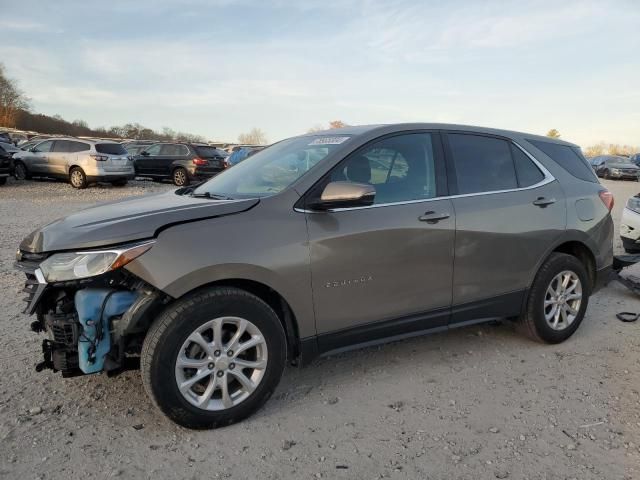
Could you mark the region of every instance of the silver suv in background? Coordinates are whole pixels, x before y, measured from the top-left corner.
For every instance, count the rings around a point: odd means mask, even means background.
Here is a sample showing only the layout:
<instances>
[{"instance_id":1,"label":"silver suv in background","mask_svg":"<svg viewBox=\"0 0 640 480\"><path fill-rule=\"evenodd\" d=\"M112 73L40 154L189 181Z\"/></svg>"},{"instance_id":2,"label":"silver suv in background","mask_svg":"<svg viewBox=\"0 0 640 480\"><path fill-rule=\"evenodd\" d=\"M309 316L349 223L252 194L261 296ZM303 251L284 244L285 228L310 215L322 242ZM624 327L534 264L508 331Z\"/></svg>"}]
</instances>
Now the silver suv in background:
<instances>
[{"instance_id":1,"label":"silver suv in background","mask_svg":"<svg viewBox=\"0 0 640 480\"><path fill-rule=\"evenodd\" d=\"M16 179L28 179L32 177L48 177L64 179L68 180L74 188L84 189L89 183L102 182L107 182L117 186L124 186L129 179L133 179L135 175L133 160L121 144L114 142L102 140L97 141L72 138L51 138L38 143L26 151L17 152L14 156L14 167Z\"/></svg>"},{"instance_id":2,"label":"silver suv in background","mask_svg":"<svg viewBox=\"0 0 640 480\"><path fill-rule=\"evenodd\" d=\"M133 356L139 355L143 384L157 407L179 424L194 428L224 426L246 417L262 405L275 390L286 363L305 364L316 356L497 319L510 319L535 341L562 343L574 333L584 317L591 294L607 280L613 260L612 196L599 182L577 146L563 141L517 132L445 124L402 124L396 125L351 127L299 136L278 142L200 185L156 195L128 199L83 210L34 231L19 246L17 266L26 273L27 312L38 316L31 329L47 332L40 368L53 368L65 376L120 371Z\"/></svg>"}]
</instances>

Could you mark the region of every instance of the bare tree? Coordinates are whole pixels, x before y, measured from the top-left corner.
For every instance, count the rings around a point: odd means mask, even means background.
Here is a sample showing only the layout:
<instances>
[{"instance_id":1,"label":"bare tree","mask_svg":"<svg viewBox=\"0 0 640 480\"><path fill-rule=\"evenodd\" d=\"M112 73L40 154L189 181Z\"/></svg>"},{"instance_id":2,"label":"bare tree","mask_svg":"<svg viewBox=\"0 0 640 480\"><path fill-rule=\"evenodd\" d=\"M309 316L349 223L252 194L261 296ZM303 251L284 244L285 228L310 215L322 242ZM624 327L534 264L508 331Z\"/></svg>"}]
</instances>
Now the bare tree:
<instances>
[{"instance_id":1,"label":"bare tree","mask_svg":"<svg viewBox=\"0 0 640 480\"><path fill-rule=\"evenodd\" d=\"M342 128L348 126L346 123L340 120L334 120L329 122L329 128L331 129L335 129Z\"/></svg>"},{"instance_id":2,"label":"bare tree","mask_svg":"<svg viewBox=\"0 0 640 480\"><path fill-rule=\"evenodd\" d=\"M0 63L0 125L14 128L17 114L21 110L28 110L29 106L29 100L18 87L16 82L6 76L4 66Z\"/></svg>"},{"instance_id":3,"label":"bare tree","mask_svg":"<svg viewBox=\"0 0 640 480\"><path fill-rule=\"evenodd\" d=\"M312 127L307 130L307 133L313 133L325 130L325 129L326 128L319 124L316 125Z\"/></svg>"},{"instance_id":4,"label":"bare tree","mask_svg":"<svg viewBox=\"0 0 640 480\"><path fill-rule=\"evenodd\" d=\"M254 126L249 132L243 133L238 136L238 142L242 144L255 145L263 145L268 143L266 133L262 130Z\"/></svg>"},{"instance_id":5,"label":"bare tree","mask_svg":"<svg viewBox=\"0 0 640 480\"><path fill-rule=\"evenodd\" d=\"M547 137L554 138L560 138L560 133L556 128L549 130L546 135Z\"/></svg>"}]
</instances>

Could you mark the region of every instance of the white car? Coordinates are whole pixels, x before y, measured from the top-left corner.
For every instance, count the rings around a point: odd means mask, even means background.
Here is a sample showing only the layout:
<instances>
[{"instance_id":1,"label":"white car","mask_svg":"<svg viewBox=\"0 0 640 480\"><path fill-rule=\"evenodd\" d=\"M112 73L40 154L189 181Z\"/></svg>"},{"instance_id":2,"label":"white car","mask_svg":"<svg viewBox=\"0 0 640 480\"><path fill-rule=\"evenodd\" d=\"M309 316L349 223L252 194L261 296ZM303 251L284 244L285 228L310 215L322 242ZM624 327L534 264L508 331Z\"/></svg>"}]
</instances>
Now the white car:
<instances>
[{"instance_id":1,"label":"white car","mask_svg":"<svg viewBox=\"0 0 640 480\"><path fill-rule=\"evenodd\" d=\"M620 234L624 249L628 253L640 253L640 194L629 198L623 212L620 228Z\"/></svg>"}]
</instances>

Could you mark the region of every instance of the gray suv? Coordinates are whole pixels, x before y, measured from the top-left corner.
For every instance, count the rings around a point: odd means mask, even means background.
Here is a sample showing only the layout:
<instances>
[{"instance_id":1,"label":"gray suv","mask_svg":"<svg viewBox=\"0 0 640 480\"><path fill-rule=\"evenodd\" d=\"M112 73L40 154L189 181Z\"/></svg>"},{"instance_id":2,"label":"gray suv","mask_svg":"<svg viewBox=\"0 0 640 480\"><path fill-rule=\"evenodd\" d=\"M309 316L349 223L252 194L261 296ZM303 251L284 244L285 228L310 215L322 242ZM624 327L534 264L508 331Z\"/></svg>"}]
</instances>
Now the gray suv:
<instances>
[{"instance_id":1,"label":"gray suv","mask_svg":"<svg viewBox=\"0 0 640 480\"><path fill-rule=\"evenodd\" d=\"M73 187L79 189L86 188L89 183L102 182L108 182L118 186L125 186L128 180L135 177L133 160L121 144L115 142L102 140L98 141L63 137L44 140L25 151L21 151L14 155L14 167L16 179L28 179L34 176L58 178L68 180Z\"/></svg>"},{"instance_id":2,"label":"gray suv","mask_svg":"<svg viewBox=\"0 0 640 480\"><path fill-rule=\"evenodd\" d=\"M583 319L590 295L605 282L612 264L612 195L600 184L577 146L563 141L516 132L443 124L405 124L352 127L296 137L276 143L205 183L167 193L120 201L80 211L36 230L21 242L16 266L27 274L27 313L38 315L31 329L48 333L38 369L51 368L67 376L100 372L117 373L139 356L144 387L158 408L177 423L190 428L222 427L250 415L273 394L286 363L302 365L321 355L497 319L510 319L534 340L555 344L571 337Z\"/></svg>"}]
</instances>

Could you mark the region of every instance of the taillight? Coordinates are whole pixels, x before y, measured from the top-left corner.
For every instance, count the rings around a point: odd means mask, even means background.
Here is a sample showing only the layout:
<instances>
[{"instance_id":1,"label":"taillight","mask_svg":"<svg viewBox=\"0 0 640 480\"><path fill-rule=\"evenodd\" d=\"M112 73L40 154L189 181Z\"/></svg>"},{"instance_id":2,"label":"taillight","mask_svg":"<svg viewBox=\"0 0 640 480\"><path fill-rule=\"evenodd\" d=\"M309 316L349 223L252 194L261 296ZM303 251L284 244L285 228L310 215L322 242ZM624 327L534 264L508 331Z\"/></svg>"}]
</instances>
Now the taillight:
<instances>
[{"instance_id":1,"label":"taillight","mask_svg":"<svg viewBox=\"0 0 640 480\"><path fill-rule=\"evenodd\" d=\"M94 160L99 161L107 161L109 157L105 155L99 155L94 154L90 155Z\"/></svg>"},{"instance_id":2,"label":"taillight","mask_svg":"<svg viewBox=\"0 0 640 480\"><path fill-rule=\"evenodd\" d=\"M209 164L209 163L207 160L197 157L193 159L193 164L197 166L205 166Z\"/></svg>"},{"instance_id":3,"label":"taillight","mask_svg":"<svg viewBox=\"0 0 640 480\"><path fill-rule=\"evenodd\" d=\"M602 201L607 209L611 212L613 208L614 204L614 197L612 193L610 191L606 190L602 190L599 192L599 196Z\"/></svg>"}]
</instances>

